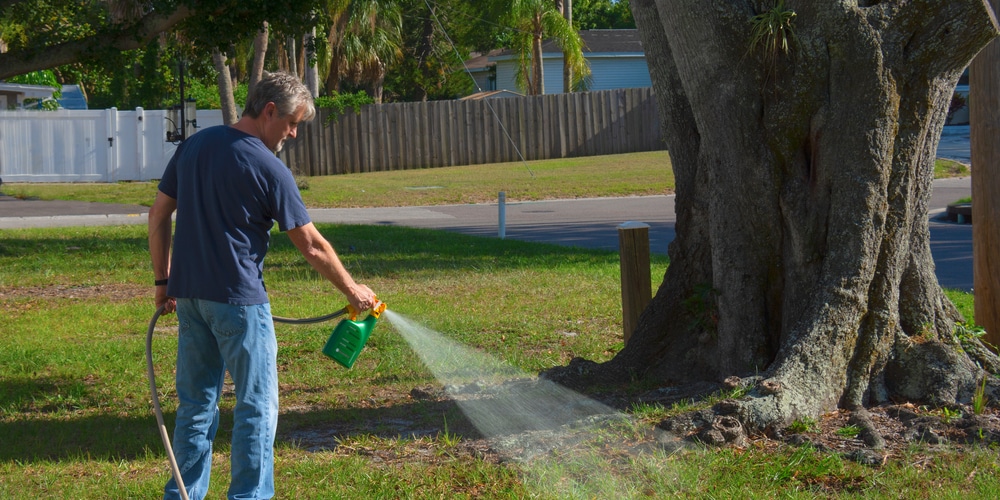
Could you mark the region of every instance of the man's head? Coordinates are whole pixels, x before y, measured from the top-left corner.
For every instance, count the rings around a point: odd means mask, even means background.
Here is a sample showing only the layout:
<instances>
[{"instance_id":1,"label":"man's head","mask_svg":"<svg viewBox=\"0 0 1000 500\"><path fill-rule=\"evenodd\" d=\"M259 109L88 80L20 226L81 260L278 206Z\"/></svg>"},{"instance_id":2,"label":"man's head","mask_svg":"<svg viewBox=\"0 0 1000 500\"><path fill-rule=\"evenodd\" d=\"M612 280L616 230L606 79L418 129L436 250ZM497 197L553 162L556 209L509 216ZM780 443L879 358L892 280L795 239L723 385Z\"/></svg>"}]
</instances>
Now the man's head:
<instances>
[{"instance_id":1,"label":"man's head","mask_svg":"<svg viewBox=\"0 0 1000 500\"><path fill-rule=\"evenodd\" d=\"M255 118L259 117L269 102L273 102L276 106L281 117L294 113L302 106L306 106L306 112L302 119L307 122L315 116L315 110L311 93L297 77L284 72L276 72L274 73L265 73L261 80L256 84L252 92L248 95L244 111L245 115Z\"/></svg>"},{"instance_id":2,"label":"man's head","mask_svg":"<svg viewBox=\"0 0 1000 500\"><path fill-rule=\"evenodd\" d=\"M247 98L244 115L262 124L260 137L267 147L276 152L281 150L284 140L289 136L294 138L297 132L297 125L302 121L309 121L316 115L312 95L297 77L283 72L266 73Z\"/></svg>"}]
</instances>

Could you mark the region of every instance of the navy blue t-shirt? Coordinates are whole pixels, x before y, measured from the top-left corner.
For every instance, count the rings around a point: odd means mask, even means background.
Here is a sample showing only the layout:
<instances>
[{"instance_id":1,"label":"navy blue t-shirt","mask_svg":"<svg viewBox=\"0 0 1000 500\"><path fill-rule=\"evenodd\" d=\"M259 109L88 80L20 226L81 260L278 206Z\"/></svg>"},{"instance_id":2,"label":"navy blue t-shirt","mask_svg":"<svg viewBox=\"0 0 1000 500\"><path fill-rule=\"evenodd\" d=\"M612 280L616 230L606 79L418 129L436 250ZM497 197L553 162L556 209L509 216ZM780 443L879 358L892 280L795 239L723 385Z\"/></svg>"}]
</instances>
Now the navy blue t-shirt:
<instances>
[{"instance_id":1,"label":"navy blue t-shirt","mask_svg":"<svg viewBox=\"0 0 1000 500\"><path fill-rule=\"evenodd\" d=\"M263 276L263 260L268 249L270 232L275 220L282 232L310 223L310 219L290 170L257 138L228 126L217 126L200 131L183 142L169 161L158 189L177 201L176 221L167 294L179 298L196 298L237 305L254 305L268 302Z\"/></svg>"}]
</instances>

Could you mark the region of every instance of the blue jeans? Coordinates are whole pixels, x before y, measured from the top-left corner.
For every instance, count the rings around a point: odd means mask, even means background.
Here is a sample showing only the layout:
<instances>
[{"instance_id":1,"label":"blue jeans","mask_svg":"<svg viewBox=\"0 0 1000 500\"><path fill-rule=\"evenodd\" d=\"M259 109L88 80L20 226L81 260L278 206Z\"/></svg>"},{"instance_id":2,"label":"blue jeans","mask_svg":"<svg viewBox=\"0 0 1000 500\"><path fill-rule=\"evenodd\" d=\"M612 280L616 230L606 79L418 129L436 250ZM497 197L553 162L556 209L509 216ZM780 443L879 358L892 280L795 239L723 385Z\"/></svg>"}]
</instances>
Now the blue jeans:
<instances>
[{"instance_id":1,"label":"blue jeans","mask_svg":"<svg viewBox=\"0 0 1000 500\"><path fill-rule=\"evenodd\" d=\"M273 449L278 417L277 346L269 304L238 306L197 299L176 299L179 327L176 387L179 402L173 441L173 449L190 499L202 499L208 491L212 459L212 445L219 423L218 403L222 392L225 372L227 368L235 385L236 402L232 438L231 461L232 474L228 497L232 499L256 498L271 498L274 493L273 464ZM180 498L176 483L171 477L164 489L164 498Z\"/></svg>"}]
</instances>

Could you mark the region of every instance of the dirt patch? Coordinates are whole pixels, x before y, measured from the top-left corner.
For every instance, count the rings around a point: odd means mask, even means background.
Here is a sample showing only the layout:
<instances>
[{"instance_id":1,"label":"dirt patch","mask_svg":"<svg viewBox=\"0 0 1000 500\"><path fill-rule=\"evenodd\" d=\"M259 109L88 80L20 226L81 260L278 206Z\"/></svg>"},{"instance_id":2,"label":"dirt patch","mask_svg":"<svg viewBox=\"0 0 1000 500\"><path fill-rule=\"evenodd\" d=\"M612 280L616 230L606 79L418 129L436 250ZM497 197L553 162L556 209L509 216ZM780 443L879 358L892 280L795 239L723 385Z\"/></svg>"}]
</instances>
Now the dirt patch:
<instances>
[{"instance_id":1,"label":"dirt patch","mask_svg":"<svg viewBox=\"0 0 1000 500\"><path fill-rule=\"evenodd\" d=\"M853 412L842 410L824 414L818 420L805 419L785 428L748 436L735 446L777 451L789 447L811 446L821 453L834 454L867 466L880 467L896 459L913 458L915 444L928 457L937 451L951 451L1000 444L1000 411L995 407L984 408L977 416L971 406L933 408L902 404L876 407L865 410L865 418L879 439L865 438ZM481 437L472 429L456 428L454 421L448 422L452 429L440 428L417 419L395 417L357 423L295 429L282 437L296 442L301 449L366 456L385 464L432 461L468 457L495 463L529 461L547 450L557 449L564 453L579 442L572 434L577 430L595 425L605 427L615 423L605 416L586 422L575 422L553 431L529 431L503 436ZM671 451L705 441L699 438L703 428L671 427L664 422L641 421L634 428L641 431L624 434L618 446L608 449L611 454L628 454L657 450ZM383 410L391 405L411 403L413 399L431 400L446 404L452 397L445 388L417 387L408 395L379 397ZM633 404L619 399L611 404L620 409L619 417L636 422L623 408L631 408ZM351 439L361 435L379 437L380 441ZM478 397L465 392L459 398ZM368 400L364 405L370 408L374 401ZM489 397L485 390L480 397Z\"/></svg>"},{"instance_id":2,"label":"dirt patch","mask_svg":"<svg viewBox=\"0 0 1000 500\"><path fill-rule=\"evenodd\" d=\"M38 299L84 299L105 298L112 302L123 302L148 297L152 301L153 291L151 286L144 286L133 284L98 284L96 285L62 285L34 286L0 287L0 300L29 298Z\"/></svg>"}]
</instances>

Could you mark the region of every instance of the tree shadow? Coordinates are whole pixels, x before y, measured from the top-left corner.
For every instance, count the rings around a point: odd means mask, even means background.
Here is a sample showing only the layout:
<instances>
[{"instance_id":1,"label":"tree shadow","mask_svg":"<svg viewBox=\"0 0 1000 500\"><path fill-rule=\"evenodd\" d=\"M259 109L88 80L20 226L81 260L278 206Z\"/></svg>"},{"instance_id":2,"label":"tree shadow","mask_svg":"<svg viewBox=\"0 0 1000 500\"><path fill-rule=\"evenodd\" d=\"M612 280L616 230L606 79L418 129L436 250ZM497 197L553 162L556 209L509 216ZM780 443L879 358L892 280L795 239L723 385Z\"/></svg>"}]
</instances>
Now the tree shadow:
<instances>
[{"instance_id":1,"label":"tree shadow","mask_svg":"<svg viewBox=\"0 0 1000 500\"><path fill-rule=\"evenodd\" d=\"M30 463L34 462L88 459L115 460L131 460L153 454L166 456L151 407L148 411L114 414L94 414L94 410L79 408L84 417L71 415L47 418L41 413L35 418L0 422L0 462ZM357 436L370 436L389 439L431 437L444 433L477 440L480 435L452 400L421 401L370 408L339 408L292 410L280 415L276 445L289 445L309 451L335 449L341 441ZM214 447L222 452L228 452L233 420L232 409L222 409L220 413L220 424ZM172 437L176 415L173 411L164 414L165 426ZM12 386L6 382L0 388L7 390Z\"/></svg>"}]
</instances>

